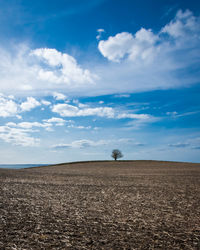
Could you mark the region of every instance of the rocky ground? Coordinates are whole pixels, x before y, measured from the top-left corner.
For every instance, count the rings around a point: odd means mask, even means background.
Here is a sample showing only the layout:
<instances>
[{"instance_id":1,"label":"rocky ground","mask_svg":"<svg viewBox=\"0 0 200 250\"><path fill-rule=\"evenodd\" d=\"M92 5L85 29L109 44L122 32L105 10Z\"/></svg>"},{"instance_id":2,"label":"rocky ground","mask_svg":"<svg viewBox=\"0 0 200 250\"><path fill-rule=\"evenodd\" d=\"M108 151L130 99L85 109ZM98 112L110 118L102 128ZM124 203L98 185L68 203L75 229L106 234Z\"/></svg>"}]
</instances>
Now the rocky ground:
<instances>
[{"instance_id":1,"label":"rocky ground","mask_svg":"<svg viewBox=\"0 0 200 250\"><path fill-rule=\"evenodd\" d=\"M112 249L200 249L200 164L145 161L122 162L93 162L70 164L19 170L12 170L0 169L0 249Z\"/></svg>"}]
</instances>

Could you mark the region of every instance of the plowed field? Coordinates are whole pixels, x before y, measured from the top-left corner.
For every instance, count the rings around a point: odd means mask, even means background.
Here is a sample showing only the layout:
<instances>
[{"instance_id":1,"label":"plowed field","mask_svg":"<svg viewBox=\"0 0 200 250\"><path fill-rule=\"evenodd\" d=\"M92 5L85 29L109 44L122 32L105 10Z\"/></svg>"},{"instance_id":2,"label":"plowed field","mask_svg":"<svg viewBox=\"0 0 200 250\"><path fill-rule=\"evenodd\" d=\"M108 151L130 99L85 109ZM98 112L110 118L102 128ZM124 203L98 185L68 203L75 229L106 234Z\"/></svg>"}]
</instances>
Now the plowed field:
<instances>
[{"instance_id":1,"label":"plowed field","mask_svg":"<svg viewBox=\"0 0 200 250\"><path fill-rule=\"evenodd\" d=\"M0 249L123 249L200 249L200 164L167 162L151 161L121 161L117 162L87 162L16 170L0 169Z\"/></svg>"}]
</instances>

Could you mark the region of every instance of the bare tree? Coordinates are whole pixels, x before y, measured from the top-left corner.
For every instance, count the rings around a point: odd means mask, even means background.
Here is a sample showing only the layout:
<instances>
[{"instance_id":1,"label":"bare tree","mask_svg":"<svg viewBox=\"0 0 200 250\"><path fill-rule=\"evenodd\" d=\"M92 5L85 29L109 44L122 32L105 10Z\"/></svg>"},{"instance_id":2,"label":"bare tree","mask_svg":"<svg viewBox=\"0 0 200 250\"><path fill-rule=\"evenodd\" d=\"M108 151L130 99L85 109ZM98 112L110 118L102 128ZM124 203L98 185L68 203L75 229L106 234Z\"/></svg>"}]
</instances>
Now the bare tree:
<instances>
[{"instance_id":1,"label":"bare tree","mask_svg":"<svg viewBox=\"0 0 200 250\"><path fill-rule=\"evenodd\" d=\"M112 152L111 157L116 161L118 159L123 157L123 155L120 150L116 149L115 148Z\"/></svg>"}]
</instances>

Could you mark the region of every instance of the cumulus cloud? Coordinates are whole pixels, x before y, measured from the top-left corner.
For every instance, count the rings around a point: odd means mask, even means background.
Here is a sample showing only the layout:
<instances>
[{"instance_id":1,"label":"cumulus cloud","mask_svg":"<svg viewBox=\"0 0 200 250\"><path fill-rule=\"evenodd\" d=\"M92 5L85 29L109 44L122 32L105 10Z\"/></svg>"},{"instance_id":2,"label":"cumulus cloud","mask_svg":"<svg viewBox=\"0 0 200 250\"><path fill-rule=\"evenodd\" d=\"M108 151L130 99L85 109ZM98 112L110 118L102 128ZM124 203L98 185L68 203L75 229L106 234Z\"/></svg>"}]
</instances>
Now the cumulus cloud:
<instances>
[{"instance_id":1,"label":"cumulus cloud","mask_svg":"<svg viewBox=\"0 0 200 250\"><path fill-rule=\"evenodd\" d=\"M53 125L58 126L63 126L67 123L66 122L64 119L55 117L53 117L49 119L44 119L43 122L21 122L19 123L9 122L5 125L11 127L16 127L26 129L28 130L33 128L34 127L43 128L47 130L51 130L51 128Z\"/></svg>"},{"instance_id":2,"label":"cumulus cloud","mask_svg":"<svg viewBox=\"0 0 200 250\"><path fill-rule=\"evenodd\" d=\"M29 111L34 108L41 105L35 98L31 97L27 97L27 100L20 105L21 111Z\"/></svg>"},{"instance_id":3,"label":"cumulus cloud","mask_svg":"<svg viewBox=\"0 0 200 250\"><path fill-rule=\"evenodd\" d=\"M164 26L157 32L153 30L142 27L136 33L124 32L119 33L104 40L99 40L98 48L103 57L109 60L105 61L95 60L92 64L86 67L69 54L54 49L46 48L40 48L32 50L29 46L21 45L17 44L15 48L6 49L0 45L0 54L1 58L0 65L0 92L10 94L14 92L18 95L30 96L30 92L36 95L50 95L55 92L70 96L98 96L106 94L119 94L160 89L165 89L189 86L192 84L199 83L200 77L199 65L200 61L200 18L188 10L184 11L179 10L173 20L172 20ZM102 33L104 29L99 29L98 32Z\"/></svg>"},{"instance_id":4,"label":"cumulus cloud","mask_svg":"<svg viewBox=\"0 0 200 250\"><path fill-rule=\"evenodd\" d=\"M26 111L29 111L41 105L41 103L34 98L32 97L28 97L27 96L26 101L20 102L21 101L16 99L12 96L8 96L1 94L0 95L0 117L10 117L14 116L19 119L23 118L19 114ZM47 104L46 102L45 105Z\"/></svg>"},{"instance_id":5,"label":"cumulus cloud","mask_svg":"<svg viewBox=\"0 0 200 250\"><path fill-rule=\"evenodd\" d=\"M129 113L125 111L118 111L111 107L97 107L79 106L81 105L76 106L64 103L65 104L56 104L52 107L52 111L59 114L63 117L67 117L96 116L109 118L116 119L127 119L125 118L131 119L135 119L144 123L146 122L155 121L155 117L152 116L148 114L137 114Z\"/></svg>"},{"instance_id":6,"label":"cumulus cloud","mask_svg":"<svg viewBox=\"0 0 200 250\"><path fill-rule=\"evenodd\" d=\"M47 119L42 120L48 124L50 123L51 124L55 124L57 126L61 126L65 125L66 121L64 119L56 117L51 117L53 118Z\"/></svg>"},{"instance_id":7,"label":"cumulus cloud","mask_svg":"<svg viewBox=\"0 0 200 250\"><path fill-rule=\"evenodd\" d=\"M35 122L23 122L17 123L9 122L5 125L11 128L18 128L16 129L20 128L25 130L27 132L25 133L40 132L37 130L32 129L34 128L43 128L47 131L53 131L53 127L52 129L53 124L51 123L47 123L43 122L45 123Z\"/></svg>"},{"instance_id":8,"label":"cumulus cloud","mask_svg":"<svg viewBox=\"0 0 200 250\"><path fill-rule=\"evenodd\" d=\"M41 103L42 104L46 106L52 105L51 104L51 102L44 100L42 100Z\"/></svg>"},{"instance_id":9,"label":"cumulus cloud","mask_svg":"<svg viewBox=\"0 0 200 250\"><path fill-rule=\"evenodd\" d=\"M199 23L199 18L196 18L190 10L186 10L184 13L182 10L179 10L176 15L175 19L173 20L168 24L164 27L162 28L161 33L166 33L172 37L178 39L176 38L187 37L189 33L192 36L196 34L196 31L200 28L198 27Z\"/></svg>"},{"instance_id":10,"label":"cumulus cloud","mask_svg":"<svg viewBox=\"0 0 200 250\"><path fill-rule=\"evenodd\" d=\"M66 98L66 96L64 94L55 92L53 95L53 97L57 100L65 100Z\"/></svg>"},{"instance_id":11,"label":"cumulus cloud","mask_svg":"<svg viewBox=\"0 0 200 250\"><path fill-rule=\"evenodd\" d=\"M122 32L113 37L109 37L108 40L104 41L105 40L100 41L98 45L99 50L103 56L107 58L111 61L114 61L119 62L121 58L125 57L124 56L129 50L131 46L133 38L132 34L126 32Z\"/></svg>"},{"instance_id":12,"label":"cumulus cloud","mask_svg":"<svg viewBox=\"0 0 200 250\"><path fill-rule=\"evenodd\" d=\"M0 139L1 139L6 142L14 145L25 146L23 147L32 146L38 146L41 139L30 136L30 135L27 130L22 128L18 128L7 126L0 126Z\"/></svg>"},{"instance_id":13,"label":"cumulus cloud","mask_svg":"<svg viewBox=\"0 0 200 250\"><path fill-rule=\"evenodd\" d=\"M55 117L51 117L53 118L43 120L43 122L18 122L20 123L10 122L6 123L5 126L0 126L0 139L1 139L6 142L14 145L25 146L38 146L40 142L40 139L34 137L30 134L40 131L33 129L36 128L42 128L48 131L52 131L54 125L57 126L64 126L66 122L64 119Z\"/></svg>"},{"instance_id":14,"label":"cumulus cloud","mask_svg":"<svg viewBox=\"0 0 200 250\"><path fill-rule=\"evenodd\" d=\"M27 45L21 44L23 45L18 44L10 48L2 47L0 43L0 54L1 58L0 67L0 80L1 82L0 91L9 94L14 92L18 95L29 95L32 91L37 95L51 94L55 92L65 91L66 92L82 92L83 89L88 89L95 81L98 77L88 69L85 69L78 64L75 58L65 53L60 52L55 49L41 48L33 50Z\"/></svg>"},{"instance_id":15,"label":"cumulus cloud","mask_svg":"<svg viewBox=\"0 0 200 250\"><path fill-rule=\"evenodd\" d=\"M90 71L86 69L82 69L77 63L74 57L71 56L66 53L62 53L54 49L44 48L40 48L42 49L37 49L32 51L31 55L35 56L40 60L45 63L49 66L52 67L51 70L43 68L40 68L40 69L37 76L39 80L47 81L50 82L58 84L63 84L69 85L73 84L77 85L87 83L93 83L93 79L95 76L91 74L91 72Z\"/></svg>"},{"instance_id":16,"label":"cumulus cloud","mask_svg":"<svg viewBox=\"0 0 200 250\"><path fill-rule=\"evenodd\" d=\"M100 81L106 83L104 86L112 92L135 92L149 90L174 88L182 86L187 86L199 82L200 78L199 66L200 60L200 18L195 16L188 9L186 12L178 11L174 19L163 27L157 32L152 31L154 30L142 28L134 34L126 32L122 32L110 37L106 40L101 40L98 45L98 49L103 56L108 59L109 63L97 70L104 75ZM191 69L193 73L191 75Z\"/></svg>"},{"instance_id":17,"label":"cumulus cloud","mask_svg":"<svg viewBox=\"0 0 200 250\"><path fill-rule=\"evenodd\" d=\"M0 94L0 117L5 117L16 116L18 111L18 105L12 100L13 98L8 97L4 96L6 95Z\"/></svg>"},{"instance_id":18,"label":"cumulus cloud","mask_svg":"<svg viewBox=\"0 0 200 250\"><path fill-rule=\"evenodd\" d=\"M60 114L61 116L65 117L69 117L88 116L96 116L112 118L114 117L114 113L113 108L109 107L105 107L87 108L79 108L79 107L67 104L57 104L53 106L52 111Z\"/></svg>"},{"instance_id":19,"label":"cumulus cloud","mask_svg":"<svg viewBox=\"0 0 200 250\"><path fill-rule=\"evenodd\" d=\"M98 46L99 50L104 57L111 61L118 62L122 61L122 59L130 60L130 61L138 63L140 61L148 61L149 58L151 63L155 56L161 56L163 52L162 49L169 50L171 51L176 49L180 49L183 45L190 46L195 42L195 45L199 41L200 27L199 29L200 21L199 17L195 17L191 11L187 10L184 12L181 10L179 10L176 15L174 19L168 24L163 27L158 33L154 33L151 29L142 28L134 34L123 32L109 37L108 40L103 40L99 42ZM192 43L186 45L186 40L191 39ZM163 37L166 33L169 37ZM179 43L181 39L183 43ZM170 45L169 42L173 42Z\"/></svg>"},{"instance_id":20,"label":"cumulus cloud","mask_svg":"<svg viewBox=\"0 0 200 250\"><path fill-rule=\"evenodd\" d=\"M149 29L147 30L143 28L141 28L134 36L131 34L127 32L123 32L118 34L113 37L109 37L108 40L104 41L103 40L99 42L98 47L103 56L114 62L118 62L126 56L131 60L136 60L134 59L140 58L144 60L148 59L148 57L152 56L153 50L155 43L159 40L158 36L153 34L153 32Z\"/></svg>"}]
</instances>

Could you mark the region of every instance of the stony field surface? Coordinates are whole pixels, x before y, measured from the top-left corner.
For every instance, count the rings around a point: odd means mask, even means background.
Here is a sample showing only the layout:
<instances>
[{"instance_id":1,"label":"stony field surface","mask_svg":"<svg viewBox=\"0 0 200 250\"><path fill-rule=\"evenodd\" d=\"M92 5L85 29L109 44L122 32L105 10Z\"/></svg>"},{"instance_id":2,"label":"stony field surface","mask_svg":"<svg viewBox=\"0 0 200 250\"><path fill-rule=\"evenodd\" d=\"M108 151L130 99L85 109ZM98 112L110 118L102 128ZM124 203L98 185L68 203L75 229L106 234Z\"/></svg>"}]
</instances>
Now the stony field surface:
<instances>
[{"instance_id":1,"label":"stony field surface","mask_svg":"<svg viewBox=\"0 0 200 250\"><path fill-rule=\"evenodd\" d=\"M0 169L0 249L29 249L139 249L200 249L200 164L145 161L95 162L78 163L18 170L12 170Z\"/></svg>"}]
</instances>

